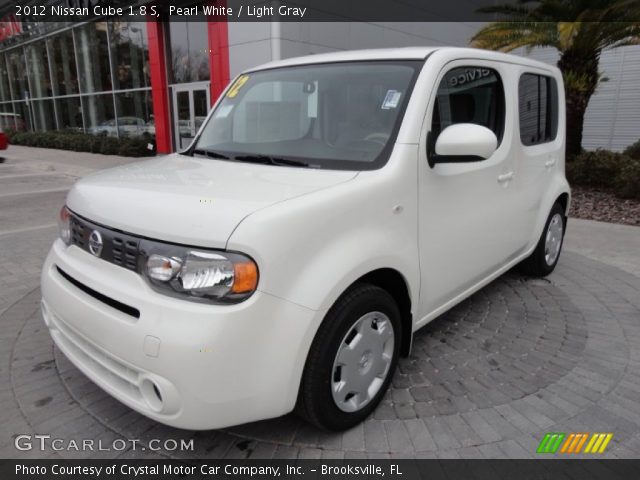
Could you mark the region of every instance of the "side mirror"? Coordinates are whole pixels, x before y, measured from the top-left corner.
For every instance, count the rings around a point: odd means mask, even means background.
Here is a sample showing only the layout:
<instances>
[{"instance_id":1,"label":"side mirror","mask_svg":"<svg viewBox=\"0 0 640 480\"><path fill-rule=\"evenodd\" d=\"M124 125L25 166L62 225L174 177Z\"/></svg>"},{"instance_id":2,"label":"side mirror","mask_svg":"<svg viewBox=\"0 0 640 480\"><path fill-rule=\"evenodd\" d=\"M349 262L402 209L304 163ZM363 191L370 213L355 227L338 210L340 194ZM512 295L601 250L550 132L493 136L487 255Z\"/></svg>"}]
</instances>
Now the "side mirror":
<instances>
[{"instance_id":1,"label":"side mirror","mask_svg":"<svg viewBox=\"0 0 640 480\"><path fill-rule=\"evenodd\" d=\"M461 123L452 125L444 129L439 135L435 144L435 152L430 152L429 161L430 166L440 163L457 163L481 161L488 158L494 153L497 148L498 142L496 135L489 129L480 125L468 123Z\"/></svg>"}]
</instances>

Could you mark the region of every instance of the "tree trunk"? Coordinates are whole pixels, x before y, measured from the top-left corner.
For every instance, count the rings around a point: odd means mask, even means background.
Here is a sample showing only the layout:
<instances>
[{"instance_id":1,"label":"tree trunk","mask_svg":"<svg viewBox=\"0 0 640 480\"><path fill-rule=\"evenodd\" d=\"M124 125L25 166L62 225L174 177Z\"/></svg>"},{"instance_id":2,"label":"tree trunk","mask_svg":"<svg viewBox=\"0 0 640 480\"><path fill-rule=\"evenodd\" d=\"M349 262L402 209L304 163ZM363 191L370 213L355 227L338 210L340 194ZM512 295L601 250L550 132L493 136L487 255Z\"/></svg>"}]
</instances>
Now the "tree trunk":
<instances>
[{"instance_id":1,"label":"tree trunk","mask_svg":"<svg viewBox=\"0 0 640 480\"><path fill-rule=\"evenodd\" d=\"M598 74L599 52L584 52L568 50L561 54L558 66L563 74L565 85L566 107L566 158L570 160L581 152L585 111L598 83Z\"/></svg>"}]
</instances>

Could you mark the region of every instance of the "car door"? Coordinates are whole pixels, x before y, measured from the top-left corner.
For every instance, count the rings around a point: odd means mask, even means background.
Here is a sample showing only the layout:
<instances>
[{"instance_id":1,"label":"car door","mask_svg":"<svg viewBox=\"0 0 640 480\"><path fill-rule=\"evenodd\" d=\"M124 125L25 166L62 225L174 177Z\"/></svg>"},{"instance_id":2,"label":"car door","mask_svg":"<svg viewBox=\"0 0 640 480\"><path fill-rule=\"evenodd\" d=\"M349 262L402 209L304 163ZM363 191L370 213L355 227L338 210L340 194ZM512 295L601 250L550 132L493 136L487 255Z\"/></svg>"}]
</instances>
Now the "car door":
<instances>
[{"instance_id":1,"label":"car door","mask_svg":"<svg viewBox=\"0 0 640 480\"><path fill-rule=\"evenodd\" d=\"M509 65L479 60L460 60L446 64L438 77L436 94L430 99L421 141L421 159L419 169L419 237L421 280L421 311L433 313L445 309L455 300L515 257L520 246L513 229L518 214L510 204L511 184L515 175L513 144L514 128L512 120L515 112L513 91L506 89ZM498 147L490 157L484 160L465 163L440 163L430 166L428 157L433 150L439 134L447 127L459 123L475 123L485 126L494 132L498 140Z\"/></svg>"},{"instance_id":2,"label":"car door","mask_svg":"<svg viewBox=\"0 0 640 480\"><path fill-rule=\"evenodd\" d=\"M518 151L520 174L515 180L515 185L522 193L519 200L522 204L520 208L523 213L523 225L521 229L524 240L530 244L537 241L540 232L534 231L541 216L547 217L549 211L541 212L543 199L547 197L547 191L553 186L552 177L560 167L562 159L560 153L563 149L562 139L557 137L558 127L558 84L549 72L531 67L521 67L518 72L517 84L518 88L518 113L519 127L516 137L520 147Z\"/></svg>"}]
</instances>

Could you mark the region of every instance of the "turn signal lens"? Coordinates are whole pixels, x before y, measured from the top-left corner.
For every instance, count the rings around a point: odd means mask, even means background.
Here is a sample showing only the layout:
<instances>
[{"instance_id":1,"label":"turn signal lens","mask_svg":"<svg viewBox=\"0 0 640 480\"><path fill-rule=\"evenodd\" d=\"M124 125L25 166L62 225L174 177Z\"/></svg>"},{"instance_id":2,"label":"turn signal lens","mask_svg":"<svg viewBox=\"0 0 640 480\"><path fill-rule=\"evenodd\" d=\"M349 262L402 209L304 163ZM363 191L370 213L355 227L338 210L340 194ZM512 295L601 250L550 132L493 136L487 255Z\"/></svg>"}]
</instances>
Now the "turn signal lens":
<instances>
[{"instance_id":1,"label":"turn signal lens","mask_svg":"<svg viewBox=\"0 0 640 480\"><path fill-rule=\"evenodd\" d=\"M71 220L71 216L70 212L66 206L63 206L60 211L58 217L59 235L60 237L66 245L69 245L71 241L71 226L70 224Z\"/></svg>"},{"instance_id":2,"label":"turn signal lens","mask_svg":"<svg viewBox=\"0 0 640 480\"><path fill-rule=\"evenodd\" d=\"M148 276L153 279L164 282L169 281L180 272L182 265L182 261L177 258L170 258L160 255L152 254L147 261L146 267Z\"/></svg>"},{"instance_id":3,"label":"turn signal lens","mask_svg":"<svg viewBox=\"0 0 640 480\"><path fill-rule=\"evenodd\" d=\"M256 289L258 280L258 273L256 264L252 261L248 261L246 262L234 264L234 281L231 290L234 293L243 293L252 292Z\"/></svg>"}]
</instances>

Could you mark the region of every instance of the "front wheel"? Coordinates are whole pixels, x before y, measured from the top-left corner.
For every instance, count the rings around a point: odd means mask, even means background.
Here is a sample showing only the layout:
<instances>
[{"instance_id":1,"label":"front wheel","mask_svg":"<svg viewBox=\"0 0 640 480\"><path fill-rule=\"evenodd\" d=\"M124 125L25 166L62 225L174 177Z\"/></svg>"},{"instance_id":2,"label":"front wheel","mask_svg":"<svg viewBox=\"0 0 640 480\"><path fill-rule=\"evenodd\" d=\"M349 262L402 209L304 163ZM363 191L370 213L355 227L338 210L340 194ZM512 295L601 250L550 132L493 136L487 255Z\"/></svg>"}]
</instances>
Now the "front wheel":
<instances>
[{"instance_id":1,"label":"front wheel","mask_svg":"<svg viewBox=\"0 0 640 480\"><path fill-rule=\"evenodd\" d=\"M565 230L565 221L564 210L559 203L555 203L551 210L541 237L538 242L535 249L530 256L521 263L520 268L523 273L534 276L543 277L550 274L555 268L558 261L563 242Z\"/></svg>"},{"instance_id":2,"label":"front wheel","mask_svg":"<svg viewBox=\"0 0 640 480\"><path fill-rule=\"evenodd\" d=\"M324 429L338 431L347 429L362 421L375 409L387 390L398 360L401 334L400 312L393 298L384 290L371 284L359 284L345 293L328 312L312 344L305 367L298 400L297 411L303 418Z\"/></svg>"}]
</instances>

